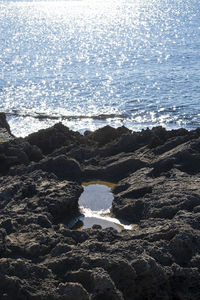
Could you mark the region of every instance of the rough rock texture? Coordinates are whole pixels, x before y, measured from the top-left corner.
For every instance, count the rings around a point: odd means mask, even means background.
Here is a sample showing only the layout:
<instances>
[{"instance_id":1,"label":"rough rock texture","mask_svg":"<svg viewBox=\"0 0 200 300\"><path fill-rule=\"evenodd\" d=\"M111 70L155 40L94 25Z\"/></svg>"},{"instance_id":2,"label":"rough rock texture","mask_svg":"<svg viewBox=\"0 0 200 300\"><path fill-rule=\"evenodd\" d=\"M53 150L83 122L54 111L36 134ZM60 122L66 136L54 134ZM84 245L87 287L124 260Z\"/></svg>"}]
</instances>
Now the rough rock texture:
<instances>
[{"instance_id":1,"label":"rough rock texture","mask_svg":"<svg viewBox=\"0 0 200 300\"><path fill-rule=\"evenodd\" d=\"M84 138L80 133L71 131L61 123L57 123L52 127L47 129L43 129L35 133L30 134L26 139L30 144L38 146L42 151L45 155L50 153L56 149L60 148L62 146L70 146L71 144L75 144L77 145L81 143L84 143Z\"/></svg>"},{"instance_id":2,"label":"rough rock texture","mask_svg":"<svg viewBox=\"0 0 200 300\"><path fill-rule=\"evenodd\" d=\"M93 132L88 132L88 130L85 134L86 137L92 141L97 143L99 147L100 146L103 146L112 141L118 138L124 134L132 133L131 132L131 131L125 127L123 126L116 129L108 125L104 127L97 130Z\"/></svg>"},{"instance_id":3,"label":"rough rock texture","mask_svg":"<svg viewBox=\"0 0 200 300\"><path fill-rule=\"evenodd\" d=\"M13 167L9 170L8 174L13 176L14 175L21 175L30 173L36 170L42 170L49 173L53 173L58 177L61 179L71 180L79 182L81 182L81 179L82 175L80 165L76 160L72 158L68 158L66 155L62 154L54 157L47 157L43 159L36 163L31 163L27 166L22 165Z\"/></svg>"},{"instance_id":4,"label":"rough rock texture","mask_svg":"<svg viewBox=\"0 0 200 300\"><path fill-rule=\"evenodd\" d=\"M30 144L23 139L19 138L18 139L13 136L10 131L10 127L6 120L6 117L4 113L0 113L0 175L6 175L9 171L9 170L12 166L21 165L27 165L32 161L38 161L43 158L41 150L36 146Z\"/></svg>"},{"instance_id":5,"label":"rough rock texture","mask_svg":"<svg viewBox=\"0 0 200 300\"><path fill-rule=\"evenodd\" d=\"M11 132L10 129L10 127L6 119L6 117L5 113L0 112L0 143L1 143L5 142L14 138L14 137Z\"/></svg>"},{"instance_id":6,"label":"rough rock texture","mask_svg":"<svg viewBox=\"0 0 200 300\"><path fill-rule=\"evenodd\" d=\"M154 218L172 219L180 210L183 210L191 212L195 207L200 205L200 179L199 175L192 176L177 169L173 169L158 177L154 178L151 177L152 169L145 168L139 170L117 184L113 191L115 198L113 202L112 209L113 213L120 218L124 218L132 222L137 222L145 219Z\"/></svg>"},{"instance_id":7,"label":"rough rock texture","mask_svg":"<svg viewBox=\"0 0 200 300\"><path fill-rule=\"evenodd\" d=\"M6 117L5 113L0 112L0 128L5 128L10 135L12 135L10 129L10 127L6 119Z\"/></svg>"},{"instance_id":8,"label":"rough rock texture","mask_svg":"<svg viewBox=\"0 0 200 300\"><path fill-rule=\"evenodd\" d=\"M200 300L200 294L200 129L188 132L184 129L168 131L161 127L131 133L127 128L114 129L108 126L93 133L87 132L83 137L60 124L53 127L31 135L25 139L17 139L0 145L1 160L0 171L0 299L12 300L45 300L87 300ZM79 231L69 229L67 225L69 220L79 214L78 199L82 191L81 180L102 179L117 182L113 189L114 199L112 206L112 215L133 224L132 230L118 232L112 228L103 229L99 226Z\"/></svg>"},{"instance_id":9,"label":"rough rock texture","mask_svg":"<svg viewBox=\"0 0 200 300\"><path fill-rule=\"evenodd\" d=\"M41 151L37 146L33 145L31 145L23 139L19 138L17 139L13 139L3 143L0 143L0 174L4 175L8 174L10 168L17 165L22 165L26 166L32 161L39 161L43 156Z\"/></svg>"}]
</instances>

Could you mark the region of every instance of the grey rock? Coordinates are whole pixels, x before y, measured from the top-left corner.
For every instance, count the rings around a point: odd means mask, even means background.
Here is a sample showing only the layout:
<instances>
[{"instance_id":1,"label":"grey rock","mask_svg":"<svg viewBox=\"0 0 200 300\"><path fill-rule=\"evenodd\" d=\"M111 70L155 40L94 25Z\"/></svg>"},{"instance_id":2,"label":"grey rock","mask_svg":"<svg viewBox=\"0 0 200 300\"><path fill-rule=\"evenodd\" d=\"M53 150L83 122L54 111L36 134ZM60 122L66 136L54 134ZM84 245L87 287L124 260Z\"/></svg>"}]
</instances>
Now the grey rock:
<instances>
[{"instance_id":1,"label":"grey rock","mask_svg":"<svg viewBox=\"0 0 200 300\"><path fill-rule=\"evenodd\" d=\"M135 132L131 132L125 128L115 129L107 127L93 133L89 131L83 136L70 130L60 123L51 128L31 135L25 139L16 139L0 144L0 299L15 300L39 299L44 300L66 299L121 300L175 300L200 300L200 176L200 130L188 131L184 129L168 131L161 127ZM83 190L80 185L81 180L109 180L117 183L112 191L114 196L112 211L113 216L132 224L132 230L123 230L119 232L112 228L103 229L97 225L80 231L69 229L68 222L79 215L78 199Z\"/></svg>"}]
</instances>

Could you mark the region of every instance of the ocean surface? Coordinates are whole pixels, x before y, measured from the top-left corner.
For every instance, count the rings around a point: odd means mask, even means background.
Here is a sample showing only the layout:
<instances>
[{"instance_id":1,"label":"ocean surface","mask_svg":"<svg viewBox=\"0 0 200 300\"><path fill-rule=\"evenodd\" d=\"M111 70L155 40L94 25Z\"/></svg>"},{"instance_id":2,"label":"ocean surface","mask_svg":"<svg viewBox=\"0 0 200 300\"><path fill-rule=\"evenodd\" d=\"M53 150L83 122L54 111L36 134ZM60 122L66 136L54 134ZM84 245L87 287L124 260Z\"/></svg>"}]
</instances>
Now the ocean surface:
<instances>
[{"instance_id":1,"label":"ocean surface","mask_svg":"<svg viewBox=\"0 0 200 300\"><path fill-rule=\"evenodd\" d=\"M124 125L134 130L161 125L169 129L182 127L193 129L200 125L200 0L83 0L80 1L0 1L0 110L6 113L13 133L18 136L24 136L39 129L48 127L60 121L72 129L83 132L87 129L92 130L109 124L115 127Z\"/></svg>"}]
</instances>

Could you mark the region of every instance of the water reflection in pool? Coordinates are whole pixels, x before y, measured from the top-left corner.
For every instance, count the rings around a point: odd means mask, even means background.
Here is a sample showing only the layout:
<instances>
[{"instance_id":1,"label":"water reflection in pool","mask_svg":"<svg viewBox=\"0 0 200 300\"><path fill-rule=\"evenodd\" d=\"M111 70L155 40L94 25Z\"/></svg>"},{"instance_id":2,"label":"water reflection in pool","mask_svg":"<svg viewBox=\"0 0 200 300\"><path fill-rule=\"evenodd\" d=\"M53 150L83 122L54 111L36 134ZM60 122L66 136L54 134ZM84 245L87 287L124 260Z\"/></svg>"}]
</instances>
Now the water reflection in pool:
<instances>
[{"instance_id":1,"label":"water reflection in pool","mask_svg":"<svg viewBox=\"0 0 200 300\"><path fill-rule=\"evenodd\" d=\"M112 203L113 199L113 195L111 189L115 184L107 182L101 181L94 181L90 182L86 182L82 183L84 190L80 197L79 202L82 214L78 219L77 223L73 227L73 229L91 228L94 224L101 225L101 228L112 227L119 231L123 229L131 229L131 225L127 225L123 224L117 219L110 216L110 210Z\"/></svg>"}]
</instances>

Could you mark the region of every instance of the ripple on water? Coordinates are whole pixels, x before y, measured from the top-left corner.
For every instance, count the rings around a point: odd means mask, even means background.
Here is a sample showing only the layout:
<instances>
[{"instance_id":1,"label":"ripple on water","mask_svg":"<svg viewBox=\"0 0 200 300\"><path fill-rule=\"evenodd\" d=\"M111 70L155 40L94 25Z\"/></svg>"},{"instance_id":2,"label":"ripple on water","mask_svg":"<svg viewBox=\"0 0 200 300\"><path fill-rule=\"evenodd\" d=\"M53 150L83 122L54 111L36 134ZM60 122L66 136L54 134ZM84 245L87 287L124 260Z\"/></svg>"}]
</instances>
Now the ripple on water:
<instances>
[{"instance_id":1,"label":"ripple on water","mask_svg":"<svg viewBox=\"0 0 200 300\"><path fill-rule=\"evenodd\" d=\"M200 24L199 11L200 5L198 0L165 1L161 0L112 0L102 1L98 0L68 1L10 1L2 0L0 5L0 110L8 113L12 132L18 136L24 136L32 132L53 125L58 121L52 117L68 118L63 122L73 130L93 130L108 124L115 127L124 125L134 130L160 125L164 126L170 129L180 127L194 129L200 125L200 103L199 99L200 91L199 79L200 75L199 42L199 32ZM105 120L96 119L97 114L108 116ZM46 119L34 118L39 114L48 115ZM81 119L69 119L72 115ZM17 115L13 114L16 110L21 112ZM82 119L83 115L89 118ZM117 117L110 118L111 114Z\"/></svg>"}]
</instances>

